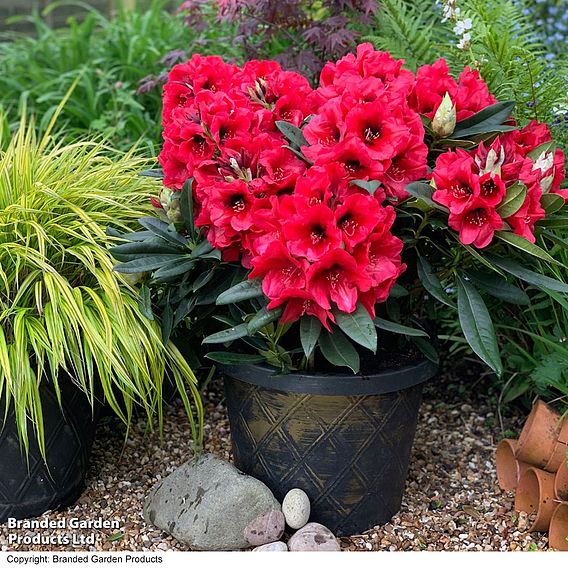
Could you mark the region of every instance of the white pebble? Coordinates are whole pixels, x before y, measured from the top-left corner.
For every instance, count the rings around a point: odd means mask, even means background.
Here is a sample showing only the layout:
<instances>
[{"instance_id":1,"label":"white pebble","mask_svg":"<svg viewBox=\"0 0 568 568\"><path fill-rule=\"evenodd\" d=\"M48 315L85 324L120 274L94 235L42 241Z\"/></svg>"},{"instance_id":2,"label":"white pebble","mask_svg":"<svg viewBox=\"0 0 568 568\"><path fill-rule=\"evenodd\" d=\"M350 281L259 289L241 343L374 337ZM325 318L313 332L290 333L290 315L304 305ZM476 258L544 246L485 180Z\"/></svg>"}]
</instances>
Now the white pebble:
<instances>
[{"instance_id":1,"label":"white pebble","mask_svg":"<svg viewBox=\"0 0 568 568\"><path fill-rule=\"evenodd\" d=\"M308 523L311 510L310 501L306 493L302 489L296 488L289 491L284 498L282 505L282 511L285 517L287 525L293 529L300 529Z\"/></svg>"}]
</instances>

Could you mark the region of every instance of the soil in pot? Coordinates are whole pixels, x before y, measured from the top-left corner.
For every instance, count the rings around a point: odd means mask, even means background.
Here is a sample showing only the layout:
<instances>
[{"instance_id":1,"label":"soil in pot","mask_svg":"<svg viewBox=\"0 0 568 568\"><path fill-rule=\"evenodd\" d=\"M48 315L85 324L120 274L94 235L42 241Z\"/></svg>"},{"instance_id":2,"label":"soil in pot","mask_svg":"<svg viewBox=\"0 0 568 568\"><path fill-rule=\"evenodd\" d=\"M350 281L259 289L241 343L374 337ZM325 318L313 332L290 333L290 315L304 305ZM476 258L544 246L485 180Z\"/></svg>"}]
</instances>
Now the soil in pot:
<instances>
[{"instance_id":1,"label":"soil in pot","mask_svg":"<svg viewBox=\"0 0 568 568\"><path fill-rule=\"evenodd\" d=\"M274 376L274 368L258 365L224 366L226 398L231 426L235 464L241 470L260 479L269 486L280 501L291 488L299 487L307 493L312 503L311 521L322 523L338 535L352 535L389 521L400 509L421 398L422 383L433 377L437 369L436 365L413 355L404 359L404 363L373 373L339 375L337 370L321 375L294 374Z\"/></svg>"},{"instance_id":2,"label":"soil in pot","mask_svg":"<svg viewBox=\"0 0 568 568\"><path fill-rule=\"evenodd\" d=\"M41 397L43 409L46 451L46 463L42 458L31 424L27 425L30 441L29 455L25 455L18 437L13 409L9 409L6 420L0 433L0 524L10 518L22 519L38 516L49 510L57 510L73 504L81 495L88 466L89 457L95 432L95 423L91 406L83 393L68 378L60 380L63 411L59 406L55 393L46 380L41 386ZM6 399L0 399L0 416L4 415Z\"/></svg>"}]
</instances>

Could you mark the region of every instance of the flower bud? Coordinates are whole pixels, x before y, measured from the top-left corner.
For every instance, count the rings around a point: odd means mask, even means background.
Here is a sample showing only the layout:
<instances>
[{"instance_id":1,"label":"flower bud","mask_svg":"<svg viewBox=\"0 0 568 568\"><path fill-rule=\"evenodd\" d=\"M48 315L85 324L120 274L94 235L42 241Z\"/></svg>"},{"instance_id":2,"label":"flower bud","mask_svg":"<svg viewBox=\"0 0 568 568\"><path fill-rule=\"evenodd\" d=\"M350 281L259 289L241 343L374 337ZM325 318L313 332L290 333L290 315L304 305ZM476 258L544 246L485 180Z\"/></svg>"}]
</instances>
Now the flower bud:
<instances>
[{"instance_id":1,"label":"flower bud","mask_svg":"<svg viewBox=\"0 0 568 568\"><path fill-rule=\"evenodd\" d=\"M441 137L446 137L453 133L456 125L456 108L451 99L448 92L446 93L439 107L436 112L432 121L432 129L436 136Z\"/></svg>"}]
</instances>

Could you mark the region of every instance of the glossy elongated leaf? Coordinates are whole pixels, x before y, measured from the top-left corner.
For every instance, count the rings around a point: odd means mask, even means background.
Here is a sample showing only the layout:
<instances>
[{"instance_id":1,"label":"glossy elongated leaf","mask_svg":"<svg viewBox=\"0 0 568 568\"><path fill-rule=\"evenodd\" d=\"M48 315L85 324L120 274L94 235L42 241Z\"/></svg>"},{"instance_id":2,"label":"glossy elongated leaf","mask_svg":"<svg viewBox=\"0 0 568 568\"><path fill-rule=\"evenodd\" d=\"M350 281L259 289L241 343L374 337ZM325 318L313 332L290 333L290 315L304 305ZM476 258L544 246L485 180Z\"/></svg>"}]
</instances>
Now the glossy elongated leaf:
<instances>
[{"instance_id":1,"label":"glossy elongated leaf","mask_svg":"<svg viewBox=\"0 0 568 568\"><path fill-rule=\"evenodd\" d=\"M413 337L429 337L429 335L424 331L420 329L409 327L392 321L386 320L382 318L376 318L373 320L375 326L380 329L393 333L400 334Z\"/></svg>"},{"instance_id":2,"label":"glossy elongated leaf","mask_svg":"<svg viewBox=\"0 0 568 568\"><path fill-rule=\"evenodd\" d=\"M355 342L375 353L377 348L377 334L375 326L369 314L362 304L358 304L354 312L350 313L346 313L336 310L334 313L337 324L342 331Z\"/></svg>"},{"instance_id":3,"label":"glossy elongated leaf","mask_svg":"<svg viewBox=\"0 0 568 568\"><path fill-rule=\"evenodd\" d=\"M488 132L504 131L513 129L514 128L503 124L511 115L515 105L515 101L505 101L496 103L485 108L471 116L457 123L456 127L452 136L455 139L471 136Z\"/></svg>"},{"instance_id":4,"label":"glossy elongated leaf","mask_svg":"<svg viewBox=\"0 0 568 568\"><path fill-rule=\"evenodd\" d=\"M195 261L188 258L179 258L172 261L161 267L153 273L152 278L154 282L161 282L184 275L195 267Z\"/></svg>"},{"instance_id":5,"label":"glossy elongated leaf","mask_svg":"<svg viewBox=\"0 0 568 568\"><path fill-rule=\"evenodd\" d=\"M555 215L552 217L546 218L538 222L537 226L543 226L549 229L568 229L568 216L564 215Z\"/></svg>"},{"instance_id":6,"label":"glossy elongated leaf","mask_svg":"<svg viewBox=\"0 0 568 568\"><path fill-rule=\"evenodd\" d=\"M505 197L497 209L497 213L504 219L516 213L521 207L526 199L527 191L526 185L519 181L507 188Z\"/></svg>"},{"instance_id":7,"label":"glossy elongated leaf","mask_svg":"<svg viewBox=\"0 0 568 568\"><path fill-rule=\"evenodd\" d=\"M559 281L533 271L522 266L516 262L509 259L496 257L490 254L489 260L494 264L506 272L507 272L528 283L540 288L545 288L559 292L564 294L568 294L568 284Z\"/></svg>"},{"instance_id":8,"label":"glossy elongated leaf","mask_svg":"<svg viewBox=\"0 0 568 568\"><path fill-rule=\"evenodd\" d=\"M302 130L296 126L286 121L276 121L275 123L277 128L284 136L288 140L297 148L308 145L308 143L303 134Z\"/></svg>"},{"instance_id":9,"label":"glossy elongated leaf","mask_svg":"<svg viewBox=\"0 0 568 568\"><path fill-rule=\"evenodd\" d=\"M194 220L193 200L192 189L193 178L191 178L185 182L183 186L180 198L180 211L185 227L193 238L196 234L196 230Z\"/></svg>"},{"instance_id":10,"label":"glossy elongated leaf","mask_svg":"<svg viewBox=\"0 0 568 568\"><path fill-rule=\"evenodd\" d=\"M252 335L267 325L273 322L278 320L282 314L283 310L280 308L273 310L268 310L265 308L263 308L248 322L247 327L248 334Z\"/></svg>"},{"instance_id":11,"label":"glossy elongated leaf","mask_svg":"<svg viewBox=\"0 0 568 568\"><path fill-rule=\"evenodd\" d=\"M409 293L404 287L397 283L395 283L391 288L389 295L389 297L396 298L400 298L405 297L409 295Z\"/></svg>"},{"instance_id":12,"label":"glossy elongated leaf","mask_svg":"<svg viewBox=\"0 0 568 568\"><path fill-rule=\"evenodd\" d=\"M185 245L187 244L187 239L175 231L170 229L170 225L159 219L149 217L139 219L139 223L144 227L156 235L166 240L171 243Z\"/></svg>"},{"instance_id":13,"label":"glossy elongated leaf","mask_svg":"<svg viewBox=\"0 0 568 568\"><path fill-rule=\"evenodd\" d=\"M139 308L141 312L147 319L152 320L154 319L153 310L152 312L151 293L150 288L144 284L140 288Z\"/></svg>"},{"instance_id":14,"label":"glossy elongated leaf","mask_svg":"<svg viewBox=\"0 0 568 568\"><path fill-rule=\"evenodd\" d=\"M265 358L260 355L238 353L234 353L223 351L217 352L210 352L205 355L206 358L218 363L231 365L252 364L263 362Z\"/></svg>"},{"instance_id":15,"label":"glossy elongated leaf","mask_svg":"<svg viewBox=\"0 0 568 568\"><path fill-rule=\"evenodd\" d=\"M547 215L550 215L558 211L563 207L565 202L563 197L557 194L546 193L541 196L540 201L541 205L544 209Z\"/></svg>"},{"instance_id":16,"label":"glossy elongated leaf","mask_svg":"<svg viewBox=\"0 0 568 568\"><path fill-rule=\"evenodd\" d=\"M168 302L165 307L162 313L161 320L162 341L166 344L169 342L171 334L173 329L174 321L174 313L170 303Z\"/></svg>"},{"instance_id":17,"label":"glossy elongated leaf","mask_svg":"<svg viewBox=\"0 0 568 568\"><path fill-rule=\"evenodd\" d=\"M424 356L429 360L436 364L440 363L439 362L439 356L437 351L435 347L431 342L424 338L420 337L411 337L411 341L415 344Z\"/></svg>"},{"instance_id":18,"label":"glossy elongated leaf","mask_svg":"<svg viewBox=\"0 0 568 568\"><path fill-rule=\"evenodd\" d=\"M289 145L284 145L283 148L285 148L291 151L292 153L305 162L309 165L313 165L313 162L306 157L301 151L301 150L293 146Z\"/></svg>"},{"instance_id":19,"label":"glossy elongated leaf","mask_svg":"<svg viewBox=\"0 0 568 568\"><path fill-rule=\"evenodd\" d=\"M349 185L354 185L366 190L369 194L373 195L380 186L382 185L381 182L374 180L353 180Z\"/></svg>"},{"instance_id":20,"label":"glossy elongated leaf","mask_svg":"<svg viewBox=\"0 0 568 568\"><path fill-rule=\"evenodd\" d=\"M154 255L136 259L118 265L114 267L115 271L120 273L131 274L154 271L174 260L179 259L179 254L166 254L162 255Z\"/></svg>"},{"instance_id":21,"label":"glossy elongated leaf","mask_svg":"<svg viewBox=\"0 0 568 568\"><path fill-rule=\"evenodd\" d=\"M300 321L300 337L303 350L306 357L310 357L316 345L321 333L322 326L320 321L318 318L311 316L303 316Z\"/></svg>"},{"instance_id":22,"label":"glossy elongated leaf","mask_svg":"<svg viewBox=\"0 0 568 568\"><path fill-rule=\"evenodd\" d=\"M194 258L202 257L213 250L215 249L206 239L200 243L193 249L191 253L191 257Z\"/></svg>"},{"instance_id":23,"label":"glossy elongated leaf","mask_svg":"<svg viewBox=\"0 0 568 568\"><path fill-rule=\"evenodd\" d=\"M247 326L245 323L238 325L221 331L208 336L203 340L203 344L215 344L224 343L238 339L244 337L248 335Z\"/></svg>"},{"instance_id":24,"label":"glossy elongated leaf","mask_svg":"<svg viewBox=\"0 0 568 568\"><path fill-rule=\"evenodd\" d=\"M199 290L209 283L216 274L214 270L210 270L203 272L196 277L193 283L192 288L194 292Z\"/></svg>"},{"instance_id":25,"label":"glossy elongated leaf","mask_svg":"<svg viewBox=\"0 0 568 568\"><path fill-rule=\"evenodd\" d=\"M537 245L530 242L519 235L509 232L498 231L495 234L498 238L519 249L533 256L551 263L563 265Z\"/></svg>"},{"instance_id":26,"label":"glossy elongated leaf","mask_svg":"<svg viewBox=\"0 0 568 568\"><path fill-rule=\"evenodd\" d=\"M263 296L262 284L260 280L252 279L254 280L246 280L235 285L222 293L217 297L216 304L219 305L225 305Z\"/></svg>"},{"instance_id":27,"label":"glossy elongated leaf","mask_svg":"<svg viewBox=\"0 0 568 568\"><path fill-rule=\"evenodd\" d=\"M405 186L405 190L411 195L416 198L422 201L431 207L446 212L449 210L432 200L432 196L434 189L430 184L422 181L416 181L409 184Z\"/></svg>"},{"instance_id":28,"label":"glossy elongated leaf","mask_svg":"<svg viewBox=\"0 0 568 568\"><path fill-rule=\"evenodd\" d=\"M489 312L481 296L470 282L458 277L456 281L458 293L458 314L461 327L465 337L474 352L498 375L502 374L503 369L494 328Z\"/></svg>"},{"instance_id":29,"label":"glossy elongated leaf","mask_svg":"<svg viewBox=\"0 0 568 568\"><path fill-rule=\"evenodd\" d=\"M419 278L427 292L435 298L450 307L455 307L444 290L430 263L422 256L418 255L417 270Z\"/></svg>"},{"instance_id":30,"label":"glossy elongated leaf","mask_svg":"<svg viewBox=\"0 0 568 568\"><path fill-rule=\"evenodd\" d=\"M344 366L350 368L354 373L358 373L360 368L360 359L358 354L354 347L342 332L335 328L334 333L325 332L321 334L318 343L320 350L322 354L328 362L335 366Z\"/></svg>"},{"instance_id":31,"label":"glossy elongated leaf","mask_svg":"<svg viewBox=\"0 0 568 568\"><path fill-rule=\"evenodd\" d=\"M170 243L159 237L152 237L142 241L130 242L113 247L108 251L118 260L123 261L134 260L138 258L142 255L167 254L174 254L182 252L185 247L180 244L176 244Z\"/></svg>"},{"instance_id":32,"label":"glossy elongated leaf","mask_svg":"<svg viewBox=\"0 0 568 568\"><path fill-rule=\"evenodd\" d=\"M144 170L139 173L140 176L144 177L148 177L158 179L162 179L164 178L164 174L162 169L160 168L156 168L158 169L150 169Z\"/></svg>"},{"instance_id":33,"label":"glossy elongated leaf","mask_svg":"<svg viewBox=\"0 0 568 568\"><path fill-rule=\"evenodd\" d=\"M509 282L495 273L490 273L475 271L469 271L468 276L478 288L482 289L492 296L510 303L518 305L528 305L530 302L529 296L522 290Z\"/></svg>"}]
</instances>

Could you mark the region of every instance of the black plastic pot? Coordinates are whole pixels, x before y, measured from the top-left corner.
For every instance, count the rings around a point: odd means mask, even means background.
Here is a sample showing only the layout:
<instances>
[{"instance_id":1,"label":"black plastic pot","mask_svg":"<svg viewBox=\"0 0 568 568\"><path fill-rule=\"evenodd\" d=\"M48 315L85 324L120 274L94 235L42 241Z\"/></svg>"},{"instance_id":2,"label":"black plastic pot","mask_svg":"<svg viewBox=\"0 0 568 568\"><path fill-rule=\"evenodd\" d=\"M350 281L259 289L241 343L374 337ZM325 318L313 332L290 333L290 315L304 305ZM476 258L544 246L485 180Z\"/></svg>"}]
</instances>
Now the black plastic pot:
<instances>
[{"instance_id":1,"label":"black plastic pot","mask_svg":"<svg viewBox=\"0 0 568 568\"><path fill-rule=\"evenodd\" d=\"M230 422L235 465L242 471L263 481L280 501L291 488L299 487L307 493L312 503L311 520L324 524L338 535L353 535L389 521L400 509L421 399L422 383L436 375L437 366L429 361L420 362L366 376L340 375L309 375L293 374L275 377L271 368L259 365L239 365L223 366L226 397Z\"/></svg>"},{"instance_id":2,"label":"black plastic pot","mask_svg":"<svg viewBox=\"0 0 568 568\"><path fill-rule=\"evenodd\" d=\"M0 431L0 524L11 518L21 519L38 516L49 510L58 510L74 503L82 493L95 431L93 411L85 395L69 381L61 381L63 412L59 406L55 393L47 383L41 387L46 447L46 464L42 458L31 424L27 424L31 445L27 458L18 438L13 408L8 411L7 419ZM0 401L0 428L6 403L3 397Z\"/></svg>"}]
</instances>

